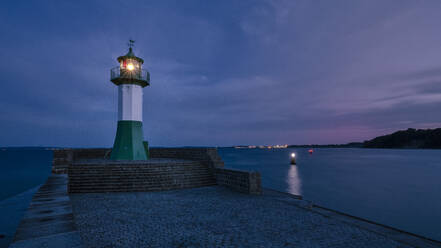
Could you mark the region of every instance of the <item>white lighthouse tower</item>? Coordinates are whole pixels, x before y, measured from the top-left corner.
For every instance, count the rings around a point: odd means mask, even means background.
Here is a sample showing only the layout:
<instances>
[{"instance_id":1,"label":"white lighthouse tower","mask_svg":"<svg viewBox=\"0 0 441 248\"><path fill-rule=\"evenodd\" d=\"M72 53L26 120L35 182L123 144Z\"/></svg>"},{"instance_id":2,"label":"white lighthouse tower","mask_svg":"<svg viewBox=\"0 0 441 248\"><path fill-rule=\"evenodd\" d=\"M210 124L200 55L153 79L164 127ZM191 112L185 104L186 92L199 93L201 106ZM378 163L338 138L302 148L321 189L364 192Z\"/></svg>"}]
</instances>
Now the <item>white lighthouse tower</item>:
<instances>
[{"instance_id":1,"label":"white lighthouse tower","mask_svg":"<svg viewBox=\"0 0 441 248\"><path fill-rule=\"evenodd\" d=\"M142 116L143 92L143 88L150 84L150 73L146 70L142 69L143 59L136 57L132 49L134 41L130 40L129 45L129 51L126 55L118 57L119 66L111 69L111 81L118 86L118 122L117 133L111 155L111 159L116 160L146 160L148 157L143 143Z\"/></svg>"}]
</instances>

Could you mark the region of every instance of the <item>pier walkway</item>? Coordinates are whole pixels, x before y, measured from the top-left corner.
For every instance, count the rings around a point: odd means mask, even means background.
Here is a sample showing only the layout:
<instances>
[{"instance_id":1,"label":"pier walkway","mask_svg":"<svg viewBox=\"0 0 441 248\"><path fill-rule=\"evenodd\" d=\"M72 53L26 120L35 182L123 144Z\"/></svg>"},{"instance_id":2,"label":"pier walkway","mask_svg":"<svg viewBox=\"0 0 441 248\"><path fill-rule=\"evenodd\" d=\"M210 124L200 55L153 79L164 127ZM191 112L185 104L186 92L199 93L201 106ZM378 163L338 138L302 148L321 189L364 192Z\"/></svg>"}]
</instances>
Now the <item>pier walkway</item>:
<instances>
[{"instance_id":1,"label":"pier walkway","mask_svg":"<svg viewBox=\"0 0 441 248\"><path fill-rule=\"evenodd\" d=\"M107 193L67 194L67 175L51 175L34 196L29 208L17 229L11 248L32 247L36 248L125 247L280 247L406 247L441 247L441 243L401 231L319 207L292 195L266 189L263 195L251 195L235 192L223 187L217 186L155 192Z\"/></svg>"},{"instance_id":2,"label":"pier walkway","mask_svg":"<svg viewBox=\"0 0 441 248\"><path fill-rule=\"evenodd\" d=\"M17 228L13 242L9 247L14 248L79 248L83 247L80 236L76 228L73 216L71 202L67 190L67 175L54 175L53 173L34 195L29 207Z\"/></svg>"},{"instance_id":3,"label":"pier walkway","mask_svg":"<svg viewBox=\"0 0 441 248\"><path fill-rule=\"evenodd\" d=\"M76 223L85 247L358 247L441 247L441 243L365 221L329 210L314 206L305 201L284 193L268 190L261 196L248 195L234 192L220 186L211 186L199 188L158 192L74 194L70 195Z\"/></svg>"}]
</instances>

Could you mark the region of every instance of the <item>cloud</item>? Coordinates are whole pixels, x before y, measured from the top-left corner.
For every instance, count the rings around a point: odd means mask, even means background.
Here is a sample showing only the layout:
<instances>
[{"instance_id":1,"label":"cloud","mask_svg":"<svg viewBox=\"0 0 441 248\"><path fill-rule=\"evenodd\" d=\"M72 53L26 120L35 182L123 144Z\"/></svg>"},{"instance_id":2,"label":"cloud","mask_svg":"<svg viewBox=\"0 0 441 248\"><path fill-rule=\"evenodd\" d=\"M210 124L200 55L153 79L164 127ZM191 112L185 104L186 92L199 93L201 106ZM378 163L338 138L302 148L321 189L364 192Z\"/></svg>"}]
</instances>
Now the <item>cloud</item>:
<instances>
[{"instance_id":1,"label":"cloud","mask_svg":"<svg viewBox=\"0 0 441 248\"><path fill-rule=\"evenodd\" d=\"M0 130L17 129L12 132L0 131L0 145L16 145L111 146L116 126L117 89L109 81L109 69L117 65L115 58L126 52L127 38L136 39L135 53L144 58L146 67L151 73L152 85L144 89L144 136L154 145L231 145L241 143L340 143L365 139L401 128L414 127L437 127L441 117L437 107L441 100L441 56L440 52L441 34L438 30L440 1L431 0L422 2L408 1L261 1L224 1L208 4L203 1L186 2L166 1L157 2L121 1L109 4L103 1L46 4L32 1L26 7L11 1L0 10L0 31L7 35L0 37L0 72L2 76L0 87Z\"/></svg>"}]
</instances>

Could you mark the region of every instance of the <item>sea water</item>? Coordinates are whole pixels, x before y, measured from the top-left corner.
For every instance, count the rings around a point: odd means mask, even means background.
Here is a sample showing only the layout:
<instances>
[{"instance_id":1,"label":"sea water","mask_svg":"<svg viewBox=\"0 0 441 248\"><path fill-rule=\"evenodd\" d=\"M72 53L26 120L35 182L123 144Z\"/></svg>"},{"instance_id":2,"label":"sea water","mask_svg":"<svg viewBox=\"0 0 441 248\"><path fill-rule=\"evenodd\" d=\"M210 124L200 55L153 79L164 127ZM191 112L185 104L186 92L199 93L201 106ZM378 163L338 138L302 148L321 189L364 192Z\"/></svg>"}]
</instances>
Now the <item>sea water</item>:
<instances>
[{"instance_id":1,"label":"sea water","mask_svg":"<svg viewBox=\"0 0 441 248\"><path fill-rule=\"evenodd\" d=\"M41 149L22 149L15 148L11 149L0 149L0 235L5 236L0 239L0 248L7 247L12 240L16 229L21 219L28 207L34 193L38 190L39 186L45 182L51 171L52 155L52 151Z\"/></svg>"},{"instance_id":2,"label":"sea water","mask_svg":"<svg viewBox=\"0 0 441 248\"><path fill-rule=\"evenodd\" d=\"M220 148L219 152L227 167L245 170L252 170L261 172L263 187L270 188L302 196L318 205L414 233L437 240L441 240L441 150L356 149L348 148L338 149L332 148L314 149L313 153L309 154L307 149L246 149ZM290 156L292 152L296 153L297 165L290 165Z\"/></svg>"}]
</instances>

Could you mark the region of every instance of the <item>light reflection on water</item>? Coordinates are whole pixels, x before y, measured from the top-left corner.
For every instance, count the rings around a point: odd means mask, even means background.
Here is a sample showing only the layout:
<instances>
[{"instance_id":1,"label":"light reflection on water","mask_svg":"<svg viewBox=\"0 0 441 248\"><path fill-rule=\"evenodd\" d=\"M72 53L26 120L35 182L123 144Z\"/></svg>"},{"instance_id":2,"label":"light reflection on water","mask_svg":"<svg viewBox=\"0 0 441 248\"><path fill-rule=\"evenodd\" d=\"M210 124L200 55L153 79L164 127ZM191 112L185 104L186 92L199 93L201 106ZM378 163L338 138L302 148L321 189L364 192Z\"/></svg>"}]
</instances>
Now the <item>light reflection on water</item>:
<instances>
[{"instance_id":1,"label":"light reflection on water","mask_svg":"<svg viewBox=\"0 0 441 248\"><path fill-rule=\"evenodd\" d=\"M312 201L316 204L424 236L441 241L441 150L405 150L383 149L338 149L334 148L322 149L316 149L312 155L308 154L308 149L243 149L221 148L219 152L227 167L245 170L252 170L261 172L263 187L301 195L307 200ZM296 153L296 166L290 165L290 155L292 151Z\"/></svg>"},{"instance_id":2,"label":"light reflection on water","mask_svg":"<svg viewBox=\"0 0 441 248\"><path fill-rule=\"evenodd\" d=\"M288 193L290 193L296 195L302 195L302 183L298 173L298 169L296 165L291 165L288 172L286 180L288 184Z\"/></svg>"}]
</instances>

